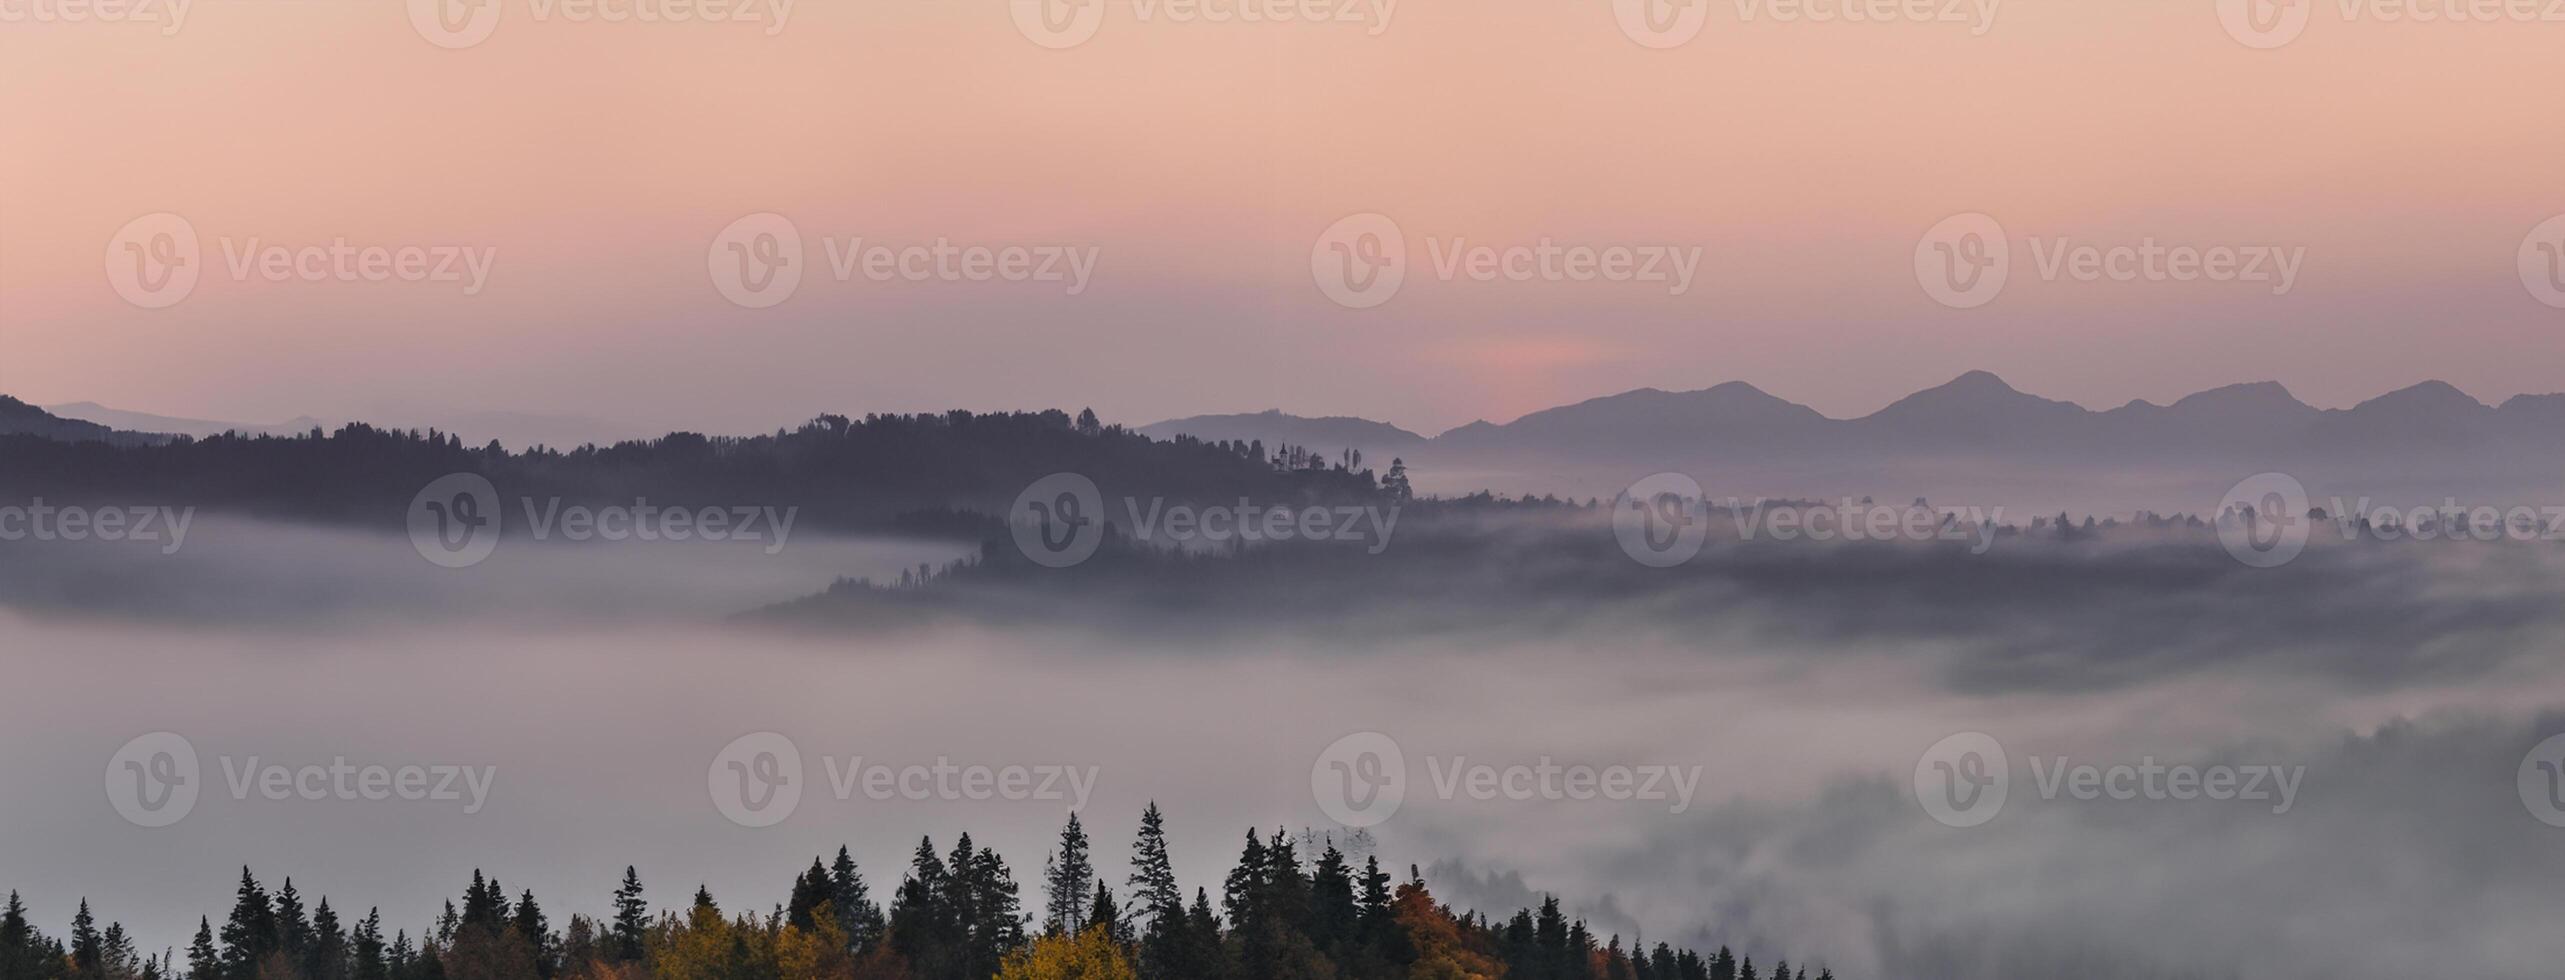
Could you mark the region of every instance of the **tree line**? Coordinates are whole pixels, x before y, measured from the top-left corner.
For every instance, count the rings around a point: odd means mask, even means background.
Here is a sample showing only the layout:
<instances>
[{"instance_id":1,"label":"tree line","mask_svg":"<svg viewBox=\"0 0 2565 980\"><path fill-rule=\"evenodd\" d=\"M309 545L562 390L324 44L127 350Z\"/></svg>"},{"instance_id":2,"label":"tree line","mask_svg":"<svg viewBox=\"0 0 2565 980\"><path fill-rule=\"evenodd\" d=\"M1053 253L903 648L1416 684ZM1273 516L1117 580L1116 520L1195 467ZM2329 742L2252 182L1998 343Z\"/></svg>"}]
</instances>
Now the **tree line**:
<instances>
[{"instance_id":1,"label":"tree line","mask_svg":"<svg viewBox=\"0 0 2565 980\"><path fill-rule=\"evenodd\" d=\"M225 434L202 439L181 436L145 444L63 440L0 429L0 496L102 504L171 504L279 518L401 526L414 495L432 480L457 471L487 476L504 497L558 498L573 504L629 503L638 496L669 506L796 505L815 525L843 530L900 531L968 539L1005 529L1001 516L1028 484L1057 472L1077 472L1095 481L1108 496L1164 497L1171 501L1368 502L1406 492L1404 469L1384 478L1351 452L1330 456L1295 446L1178 437L1164 442L1081 413L1047 412L822 415L794 429L741 438L681 432L606 446L510 450L493 441L476 449L451 432L379 428L361 423L289 436Z\"/></svg>"},{"instance_id":2,"label":"tree line","mask_svg":"<svg viewBox=\"0 0 2565 980\"><path fill-rule=\"evenodd\" d=\"M244 867L232 909L220 926L203 917L187 950L142 954L120 923L101 928L83 899L66 941L35 928L15 891L0 914L0 980L1260 980L1807 980L1809 969L1778 962L1765 971L1725 947L1709 952L1597 936L1551 897L1500 922L1438 902L1414 867L1398 882L1370 854L1356 864L1330 838L1250 831L1217 899L1198 886L1188 901L1172 868L1162 812L1152 803L1142 815L1124 888L1118 892L1093 864L1086 829L1073 813L1043 865L1040 906L1027 908L1009 863L963 833L947 851L922 838L898 887L878 899L847 848L797 874L784 903L729 912L702 886L683 909L652 910L637 870L627 866L604 920L574 913L557 929L530 890L514 896L481 870L427 929L386 933L379 908L348 922L325 896L309 907L289 878L272 893Z\"/></svg>"}]
</instances>

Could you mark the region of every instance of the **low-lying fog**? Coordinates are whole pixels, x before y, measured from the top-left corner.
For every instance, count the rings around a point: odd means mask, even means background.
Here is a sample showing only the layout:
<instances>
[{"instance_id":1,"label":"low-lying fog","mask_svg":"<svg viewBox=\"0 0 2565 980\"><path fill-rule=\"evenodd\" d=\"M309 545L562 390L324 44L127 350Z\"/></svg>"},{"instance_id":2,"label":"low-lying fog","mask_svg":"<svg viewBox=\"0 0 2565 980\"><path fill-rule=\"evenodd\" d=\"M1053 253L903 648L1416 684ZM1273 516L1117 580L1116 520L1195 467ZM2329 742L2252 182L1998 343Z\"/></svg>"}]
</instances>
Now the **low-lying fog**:
<instances>
[{"instance_id":1,"label":"low-lying fog","mask_svg":"<svg viewBox=\"0 0 2565 980\"><path fill-rule=\"evenodd\" d=\"M2489 660L2387 683L2351 664L2199 664L2095 688L1957 683L1966 650L1941 633L1928 645L1850 632L1825 650L1631 628L1501 642L1394 636L1357 649L1278 643L1196 652L1146 642L1148 627L994 631L958 626L888 638L774 633L722 622L722 615L816 591L838 574L884 577L961 553L949 545L798 538L776 556L750 545L572 547L511 542L477 568L439 569L398 538L204 519L175 556L141 545L15 545L0 554L0 777L0 880L58 932L81 896L159 950L226 910L240 866L416 934L479 868L540 897L555 922L602 911L624 865L636 865L661 908L703 883L732 910L768 908L812 857L847 842L885 899L921 835L967 830L1005 855L1034 905L1045 851L1076 798L1117 891L1141 807L1165 807L1184 884L1217 889L1249 826L1329 827L1311 770L1342 735L1383 732L1405 759L1404 805L1372 830L1385 865L1425 864L1441 898L1496 915L1553 891L1605 933L1712 942L1870 978L2551 976L2565 953L2565 830L2540 823L2516 778L2532 745L2565 728L2565 667L2541 655ZM164 730L184 737L200 759L199 799L175 825L146 829L121 816L101 779L128 740ZM1918 802L1917 763L1946 735L1987 732L2008 754L2009 798L1982 826L1947 827ZM2161 763L2270 773L2258 799L2083 799L2041 785L2062 766ZM715 805L716 758L742 734L780 732L801 754L800 801L778 825L743 828ZM1466 770L1544 762L1699 772L1658 786L1669 800L1472 799ZM464 767L451 800L267 799L251 767L330 765ZM866 766L1023 766L1036 780L1024 799L882 799L831 785L855 756ZM2522 649L2544 651L2559 638L2552 619L2514 628ZM2465 594L2463 566L2434 588Z\"/></svg>"}]
</instances>

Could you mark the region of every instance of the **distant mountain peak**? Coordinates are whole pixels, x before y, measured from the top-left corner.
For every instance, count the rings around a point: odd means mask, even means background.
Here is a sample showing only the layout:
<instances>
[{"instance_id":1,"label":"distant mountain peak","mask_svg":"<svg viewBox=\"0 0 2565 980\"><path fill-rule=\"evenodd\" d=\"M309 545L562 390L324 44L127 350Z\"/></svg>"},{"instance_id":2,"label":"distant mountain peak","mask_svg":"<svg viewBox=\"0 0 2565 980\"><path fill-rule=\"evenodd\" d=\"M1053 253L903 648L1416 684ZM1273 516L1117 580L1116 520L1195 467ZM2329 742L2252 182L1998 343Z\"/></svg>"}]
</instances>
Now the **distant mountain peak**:
<instances>
[{"instance_id":1,"label":"distant mountain peak","mask_svg":"<svg viewBox=\"0 0 2565 980\"><path fill-rule=\"evenodd\" d=\"M2490 410L2488 406L2454 386L2442 381L2429 380L2411 386L2386 393L2358 404L2351 410L2357 412L2391 408L2400 412L2430 411L2467 413Z\"/></svg>"}]
</instances>

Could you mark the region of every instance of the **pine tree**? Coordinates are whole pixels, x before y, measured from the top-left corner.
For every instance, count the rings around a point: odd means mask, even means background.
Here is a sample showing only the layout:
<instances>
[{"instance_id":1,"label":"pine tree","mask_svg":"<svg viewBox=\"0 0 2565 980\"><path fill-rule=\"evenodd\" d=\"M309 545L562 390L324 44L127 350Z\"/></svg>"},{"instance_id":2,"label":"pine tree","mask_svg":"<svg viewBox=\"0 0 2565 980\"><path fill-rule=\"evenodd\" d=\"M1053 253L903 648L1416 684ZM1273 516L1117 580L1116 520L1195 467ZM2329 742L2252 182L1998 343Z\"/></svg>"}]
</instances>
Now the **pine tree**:
<instances>
[{"instance_id":1,"label":"pine tree","mask_svg":"<svg viewBox=\"0 0 2565 980\"><path fill-rule=\"evenodd\" d=\"M275 896L274 909L276 936L275 950L285 954L289 962L299 963L310 941L310 926L305 916L304 907L291 878L285 879Z\"/></svg>"},{"instance_id":2,"label":"pine tree","mask_svg":"<svg viewBox=\"0 0 2565 980\"><path fill-rule=\"evenodd\" d=\"M1089 906L1088 918L1080 926L1079 932L1095 929L1102 929L1107 937L1118 946L1127 946L1131 943L1126 920L1120 912L1107 885L1100 877L1095 883L1095 892Z\"/></svg>"},{"instance_id":3,"label":"pine tree","mask_svg":"<svg viewBox=\"0 0 2565 980\"><path fill-rule=\"evenodd\" d=\"M549 980L556 974L555 945L547 920L531 891L527 889L523 891L510 920L511 931L524 942L531 956L538 977Z\"/></svg>"},{"instance_id":4,"label":"pine tree","mask_svg":"<svg viewBox=\"0 0 2565 980\"><path fill-rule=\"evenodd\" d=\"M1018 896L1020 890L1004 860L992 849L982 847L972 856L966 878L970 896L966 921L971 922L965 976L975 978L996 973L1006 957L1024 943L1024 916ZM967 846L968 834L961 840Z\"/></svg>"},{"instance_id":5,"label":"pine tree","mask_svg":"<svg viewBox=\"0 0 2565 980\"><path fill-rule=\"evenodd\" d=\"M1135 915L1147 918L1152 935L1160 932L1159 925L1165 924L1171 934L1184 915L1184 899L1173 872L1161 812L1153 800L1143 811L1140 830L1134 844L1134 869L1128 881L1136 904Z\"/></svg>"},{"instance_id":6,"label":"pine tree","mask_svg":"<svg viewBox=\"0 0 2565 980\"><path fill-rule=\"evenodd\" d=\"M346 980L348 969L347 940L336 915L325 895L316 906L309 929L309 937L302 956L302 970L306 980Z\"/></svg>"},{"instance_id":7,"label":"pine tree","mask_svg":"<svg viewBox=\"0 0 2565 980\"><path fill-rule=\"evenodd\" d=\"M959 943L955 935L958 920L948 900L951 890L947 880L951 874L936 853L931 838L922 837L913 857L911 869L898 888L889 917L887 940L896 953L907 960L916 976L930 978L945 977Z\"/></svg>"},{"instance_id":8,"label":"pine tree","mask_svg":"<svg viewBox=\"0 0 2565 980\"><path fill-rule=\"evenodd\" d=\"M816 856L808 870L797 875L788 898L786 918L789 924L798 929L808 931L815 927L814 913L832 900L828 870Z\"/></svg>"},{"instance_id":9,"label":"pine tree","mask_svg":"<svg viewBox=\"0 0 2565 980\"><path fill-rule=\"evenodd\" d=\"M71 965L74 976L87 980L97 980L102 974L104 947L87 900L83 897L78 904L71 931Z\"/></svg>"},{"instance_id":10,"label":"pine tree","mask_svg":"<svg viewBox=\"0 0 2565 980\"><path fill-rule=\"evenodd\" d=\"M221 980L223 968L222 962L214 944L214 935L208 918L200 916L200 925L189 948L187 980Z\"/></svg>"},{"instance_id":11,"label":"pine tree","mask_svg":"<svg viewBox=\"0 0 2565 980\"><path fill-rule=\"evenodd\" d=\"M621 884L614 894L615 915L612 928L614 958L620 962L638 962L643 958L645 933L648 927L646 902L643 896L643 887L634 867L628 865Z\"/></svg>"},{"instance_id":12,"label":"pine tree","mask_svg":"<svg viewBox=\"0 0 2565 980\"><path fill-rule=\"evenodd\" d=\"M256 980L259 962L277 947L276 914L268 895L254 878L248 868L244 867L236 895L235 907L221 932L223 973L227 980Z\"/></svg>"},{"instance_id":13,"label":"pine tree","mask_svg":"<svg viewBox=\"0 0 2565 980\"><path fill-rule=\"evenodd\" d=\"M1309 933L1319 949L1342 962L1350 958L1347 954L1360 937L1361 911L1357 898L1355 882L1341 852L1330 844L1322 854L1310 879L1311 913Z\"/></svg>"},{"instance_id":14,"label":"pine tree","mask_svg":"<svg viewBox=\"0 0 2565 980\"><path fill-rule=\"evenodd\" d=\"M1181 961L1166 975L1191 980L1219 980L1230 973L1219 921L1214 914L1205 889L1198 888L1194 900L1186 914L1184 946Z\"/></svg>"},{"instance_id":15,"label":"pine tree","mask_svg":"<svg viewBox=\"0 0 2565 980\"><path fill-rule=\"evenodd\" d=\"M476 868L473 873L472 882L465 893L461 916L461 927L496 932L507 924L509 917L508 903L500 884L494 879L485 879L481 870Z\"/></svg>"},{"instance_id":16,"label":"pine tree","mask_svg":"<svg viewBox=\"0 0 2565 980\"><path fill-rule=\"evenodd\" d=\"M1044 922L1044 934L1056 936L1075 933L1088 918L1088 902L1095 877L1089 854L1089 842L1077 815L1072 811L1060 836L1059 850L1046 861L1045 878L1046 904Z\"/></svg>"},{"instance_id":17,"label":"pine tree","mask_svg":"<svg viewBox=\"0 0 2565 980\"><path fill-rule=\"evenodd\" d=\"M830 900L849 944L849 950L858 952L870 949L878 943L886 927L880 907L871 900L867 884L846 847L842 845L829 872Z\"/></svg>"},{"instance_id":18,"label":"pine tree","mask_svg":"<svg viewBox=\"0 0 2565 980\"><path fill-rule=\"evenodd\" d=\"M351 944L352 949L351 980L388 980L388 965L385 959L386 951L383 938L380 934L380 921L379 908L371 908L368 915L355 930Z\"/></svg>"}]
</instances>

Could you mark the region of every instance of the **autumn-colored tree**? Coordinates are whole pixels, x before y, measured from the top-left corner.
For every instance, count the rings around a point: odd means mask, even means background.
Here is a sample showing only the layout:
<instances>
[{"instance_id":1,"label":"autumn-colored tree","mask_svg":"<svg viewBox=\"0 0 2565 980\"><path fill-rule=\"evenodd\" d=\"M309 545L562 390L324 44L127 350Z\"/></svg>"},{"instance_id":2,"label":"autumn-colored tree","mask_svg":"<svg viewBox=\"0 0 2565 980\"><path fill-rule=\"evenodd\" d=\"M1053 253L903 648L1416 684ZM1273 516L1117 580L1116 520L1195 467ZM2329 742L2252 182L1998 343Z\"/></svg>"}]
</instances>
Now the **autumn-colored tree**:
<instances>
[{"instance_id":1,"label":"autumn-colored tree","mask_svg":"<svg viewBox=\"0 0 2565 980\"><path fill-rule=\"evenodd\" d=\"M1393 904L1396 920L1416 957L1409 971L1410 980L1500 980L1506 972L1494 957L1472 947L1462 934L1459 924L1443 912L1421 884L1413 882L1400 886Z\"/></svg>"},{"instance_id":2,"label":"autumn-colored tree","mask_svg":"<svg viewBox=\"0 0 2565 980\"><path fill-rule=\"evenodd\" d=\"M1007 958L997 976L999 980L1137 980L1136 970L1121 946L1100 926L1092 926L1073 935L1045 935Z\"/></svg>"}]
</instances>

